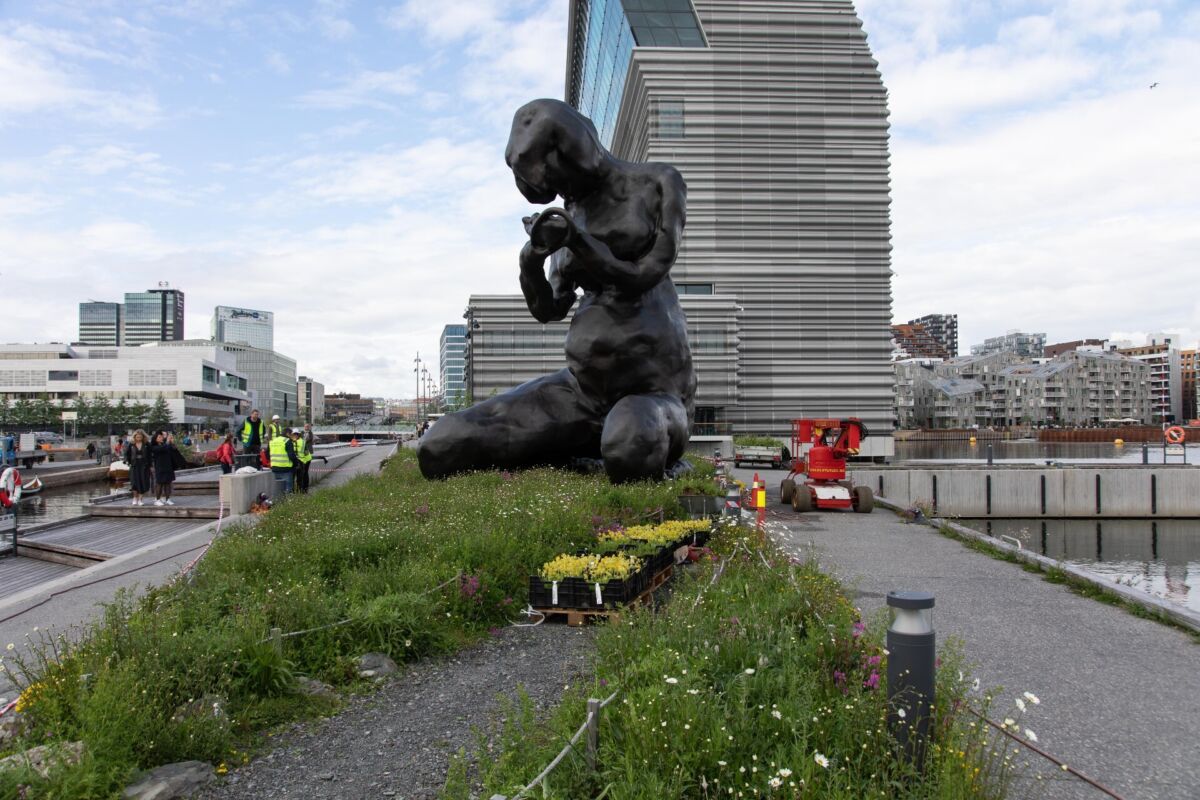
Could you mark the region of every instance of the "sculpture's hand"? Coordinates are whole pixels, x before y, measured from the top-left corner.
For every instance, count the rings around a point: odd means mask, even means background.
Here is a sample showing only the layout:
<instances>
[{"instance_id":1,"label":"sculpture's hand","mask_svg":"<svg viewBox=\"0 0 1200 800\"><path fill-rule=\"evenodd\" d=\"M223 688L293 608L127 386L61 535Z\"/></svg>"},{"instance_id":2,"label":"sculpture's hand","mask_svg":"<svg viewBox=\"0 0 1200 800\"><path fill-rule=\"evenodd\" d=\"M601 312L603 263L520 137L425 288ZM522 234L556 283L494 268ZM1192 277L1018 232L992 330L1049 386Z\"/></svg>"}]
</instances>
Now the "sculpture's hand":
<instances>
[{"instance_id":1,"label":"sculpture's hand","mask_svg":"<svg viewBox=\"0 0 1200 800\"><path fill-rule=\"evenodd\" d=\"M577 232L574 224L562 209L548 209L544 212L524 218L525 228L530 237L530 241L535 250L545 254L550 254L567 245Z\"/></svg>"}]
</instances>

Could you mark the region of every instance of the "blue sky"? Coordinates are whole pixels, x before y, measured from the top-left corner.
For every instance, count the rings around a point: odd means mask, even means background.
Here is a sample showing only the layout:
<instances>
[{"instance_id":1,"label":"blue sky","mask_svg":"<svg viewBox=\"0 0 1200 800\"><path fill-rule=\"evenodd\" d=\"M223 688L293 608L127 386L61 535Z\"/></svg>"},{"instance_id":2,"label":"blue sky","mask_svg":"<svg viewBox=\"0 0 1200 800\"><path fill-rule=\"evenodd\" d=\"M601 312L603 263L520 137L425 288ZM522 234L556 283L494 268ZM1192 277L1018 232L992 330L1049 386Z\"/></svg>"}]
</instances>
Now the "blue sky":
<instances>
[{"instance_id":1,"label":"blue sky","mask_svg":"<svg viewBox=\"0 0 1200 800\"><path fill-rule=\"evenodd\" d=\"M76 335L76 303L170 282L187 293L189 335L205 337L214 304L244 305L276 311L276 346L330 388L390 396L411 395L413 354L434 358L441 325L459 321L469 293L514 293L524 204L502 162L511 112L533 96L562 96L566 28L566 0L317 2L44 0L0 3L0 273L9 301L0 324L2 341L68 341ZM893 127L895 312L899 321L931 311L959 312L963 346L1010 328L1045 330L1052 340L1177 329L1191 342L1200 334L1200 295L1195 286L1200 240L1200 6L1186 2L863 0L858 6L890 92Z\"/></svg>"}]
</instances>

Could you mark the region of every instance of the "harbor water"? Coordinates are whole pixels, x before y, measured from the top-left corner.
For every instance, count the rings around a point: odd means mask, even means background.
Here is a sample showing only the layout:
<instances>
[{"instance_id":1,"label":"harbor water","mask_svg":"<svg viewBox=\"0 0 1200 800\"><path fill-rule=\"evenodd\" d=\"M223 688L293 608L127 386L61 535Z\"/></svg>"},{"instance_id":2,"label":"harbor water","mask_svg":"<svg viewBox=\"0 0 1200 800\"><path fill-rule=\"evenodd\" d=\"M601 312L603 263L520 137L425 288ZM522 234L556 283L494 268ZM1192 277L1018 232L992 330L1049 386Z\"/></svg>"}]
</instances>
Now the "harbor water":
<instances>
[{"instance_id":1,"label":"harbor water","mask_svg":"<svg viewBox=\"0 0 1200 800\"><path fill-rule=\"evenodd\" d=\"M38 494L23 497L19 503L19 525L23 528L80 516L84 514L83 508L91 498L101 496L124 489L123 484L119 487L106 480L68 486L55 489L44 489Z\"/></svg>"}]
</instances>

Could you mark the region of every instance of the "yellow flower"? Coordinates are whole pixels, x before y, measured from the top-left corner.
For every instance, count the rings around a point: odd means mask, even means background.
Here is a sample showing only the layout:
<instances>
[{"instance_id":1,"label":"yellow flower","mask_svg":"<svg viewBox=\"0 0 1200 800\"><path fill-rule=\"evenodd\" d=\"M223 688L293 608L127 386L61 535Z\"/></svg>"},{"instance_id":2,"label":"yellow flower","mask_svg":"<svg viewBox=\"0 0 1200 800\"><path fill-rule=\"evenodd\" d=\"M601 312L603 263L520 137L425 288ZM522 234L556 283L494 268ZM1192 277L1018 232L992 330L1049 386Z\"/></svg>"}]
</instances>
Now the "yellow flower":
<instances>
[{"instance_id":1,"label":"yellow flower","mask_svg":"<svg viewBox=\"0 0 1200 800\"><path fill-rule=\"evenodd\" d=\"M40 696L45 687L44 683L36 682L29 685L19 696L16 702L15 711L19 713L23 712L32 706Z\"/></svg>"}]
</instances>

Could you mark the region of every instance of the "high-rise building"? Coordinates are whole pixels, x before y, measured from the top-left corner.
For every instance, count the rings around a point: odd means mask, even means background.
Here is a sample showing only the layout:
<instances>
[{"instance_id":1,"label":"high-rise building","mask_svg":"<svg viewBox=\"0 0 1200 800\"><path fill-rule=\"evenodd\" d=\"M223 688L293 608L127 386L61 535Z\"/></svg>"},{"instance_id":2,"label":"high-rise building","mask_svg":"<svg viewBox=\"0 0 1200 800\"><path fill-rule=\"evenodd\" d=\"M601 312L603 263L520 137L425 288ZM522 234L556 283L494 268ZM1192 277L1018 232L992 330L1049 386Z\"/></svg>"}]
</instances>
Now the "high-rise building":
<instances>
[{"instance_id":1,"label":"high-rise building","mask_svg":"<svg viewBox=\"0 0 1200 800\"><path fill-rule=\"evenodd\" d=\"M297 403L299 410L299 416L303 421L311 423L317 422L325 418L325 397L323 384L305 376L300 376L297 380Z\"/></svg>"},{"instance_id":2,"label":"high-rise building","mask_svg":"<svg viewBox=\"0 0 1200 800\"><path fill-rule=\"evenodd\" d=\"M440 340L440 382L444 401L447 406L457 406L464 402L467 396L465 377L467 342L467 325L457 324L444 325Z\"/></svg>"},{"instance_id":3,"label":"high-rise building","mask_svg":"<svg viewBox=\"0 0 1200 800\"><path fill-rule=\"evenodd\" d=\"M273 331L273 312L226 306L216 306L211 324L211 338L218 342L242 344L265 350L274 350Z\"/></svg>"},{"instance_id":4,"label":"high-rise building","mask_svg":"<svg viewBox=\"0 0 1200 800\"><path fill-rule=\"evenodd\" d=\"M180 290L170 288L161 283L159 288L133 293L124 293L121 345L132 346L155 342L184 340L184 293Z\"/></svg>"},{"instance_id":5,"label":"high-rise building","mask_svg":"<svg viewBox=\"0 0 1200 800\"><path fill-rule=\"evenodd\" d=\"M1008 352L1023 358L1042 358L1045 346L1046 333L1026 333L1016 330L1009 330L1004 336L986 338L983 344L971 345L971 355L976 356L988 355L1001 352Z\"/></svg>"},{"instance_id":6,"label":"high-rise building","mask_svg":"<svg viewBox=\"0 0 1200 800\"><path fill-rule=\"evenodd\" d=\"M915 358L924 359L945 359L951 357L942 343L930 335L923 325L916 323L908 324L891 326L891 332L893 349L892 356L893 361Z\"/></svg>"},{"instance_id":7,"label":"high-rise building","mask_svg":"<svg viewBox=\"0 0 1200 800\"><path fill-rule=\"evenodd\" d=\"M729 364L716 386L706 388L706 368L698 362L697 431L787 433L792 418L858 416L877 431L891 427L889 167L886 92L851 0L571 0L565 100L593 121L602 143L621 159L675 165L688 185L687 228L671 277L684 300L701 299L705 321L688 321L705 340L692 342L693 354ZM471 338L472 385L480 367L501 372L503 358L488 350L486 321L481 336ZM891 437L874 437L864 442L864 455L881 456L892 453Z\"/></svg>"},{"instance_id":8,"label":"high-rise building","mask_svg":"<svg viewBox=\"0 0 1200 800\"><path fill-rule=\"evenodd\" d=\"M78 343L82 345L101 346L118 346L122 345L121 336L122 307L120 303L111 302L90 301L79 304Z\"/></svg>"},{"instance_id":9,"label":"high-rise building","mask_svg":"<svg viewBox=\"0 0 1200 800\"><path fill-rule=\"evenodd\" d=\"M1146 345L1118 349L1116 352L1146 363L1150 366L1149 381L1153 423L1177 422L1183 418L1181 354L1176 344L1177 337L1171 334L1156 334L1149 337Z\"/></svg>"},{"instance_id":10,"label":"high-rise building","mask_svg":"<svg viewBox=\"0 0 1200 800\"><path fill-rule=\"evenodd\" d=\"M956 314L929 314L913 320L909 320L908 324L913 326L920 325L930 337L939 343L949 358L957 357L958 353L958 322Z\"/></svg>"},{"instance_id":11,"label":"high-rise building","mask_svg":"<svg viewBox=\"0 0 1200 800\"><path fill-rule=\"evenodd\" d=\"M1189 421L1199 418L1197 403L1197 369L1200 364L1199 351L1196 349L1180 350L1182 397L1181 395L1182 411L1181 421Z\"/></svg>"}]
</instances>

